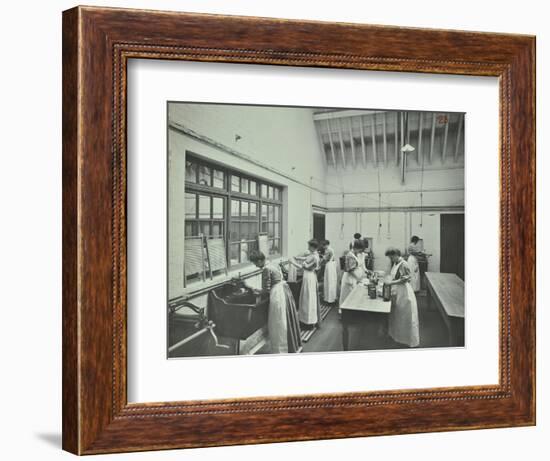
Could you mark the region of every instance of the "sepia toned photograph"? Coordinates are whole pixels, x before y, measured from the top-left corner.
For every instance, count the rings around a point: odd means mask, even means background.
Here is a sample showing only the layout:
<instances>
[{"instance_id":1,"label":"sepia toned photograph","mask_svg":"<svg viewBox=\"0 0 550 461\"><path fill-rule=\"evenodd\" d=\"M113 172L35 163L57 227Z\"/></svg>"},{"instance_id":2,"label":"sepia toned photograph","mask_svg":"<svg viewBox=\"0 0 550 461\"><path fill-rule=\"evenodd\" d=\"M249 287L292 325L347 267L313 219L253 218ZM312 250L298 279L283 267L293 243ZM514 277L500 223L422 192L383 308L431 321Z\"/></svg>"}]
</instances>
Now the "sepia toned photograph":
<instances>
[{"instance_id":1,"label":"sepia toned photograph","mask_svg":"<svg viewBox=\"0 0 550 461\"><path fill-rule=\"evenodd\" d=\"M464 347L465 201L465 113L374 109L243 105L170 101L167 105L168 246L167 358L348 352L355 351Z\"/></svg>"}]
</instances>

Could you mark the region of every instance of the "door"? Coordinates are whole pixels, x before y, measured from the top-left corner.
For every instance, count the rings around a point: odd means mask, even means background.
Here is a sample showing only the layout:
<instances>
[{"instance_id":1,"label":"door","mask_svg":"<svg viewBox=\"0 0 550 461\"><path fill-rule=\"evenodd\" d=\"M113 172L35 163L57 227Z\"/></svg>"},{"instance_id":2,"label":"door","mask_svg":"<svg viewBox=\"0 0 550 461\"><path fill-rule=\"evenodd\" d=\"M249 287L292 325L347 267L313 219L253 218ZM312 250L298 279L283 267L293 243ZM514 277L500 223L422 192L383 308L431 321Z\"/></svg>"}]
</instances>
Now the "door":
<instances>
[{"instance_id":1,"label":"door","mask_svg":"<svg viewBox=\"0 0 550 461\"><path fill-rule=\"evenodd\" d=\"M447 273L455 273L464 281L465 260L464 239L464 214L441 214L440 219L440 271Z\"/></svg>"},{"instance_id":2,"label":"door","mask_svg":"<svg viewBox=\"0 0 550 461\"><path fill-rule=\"evenodd\" d=\"M325 214L315 213L313 215L313 236L317 241L321 241L325 239Z\"/></svg>"}]
</instances>

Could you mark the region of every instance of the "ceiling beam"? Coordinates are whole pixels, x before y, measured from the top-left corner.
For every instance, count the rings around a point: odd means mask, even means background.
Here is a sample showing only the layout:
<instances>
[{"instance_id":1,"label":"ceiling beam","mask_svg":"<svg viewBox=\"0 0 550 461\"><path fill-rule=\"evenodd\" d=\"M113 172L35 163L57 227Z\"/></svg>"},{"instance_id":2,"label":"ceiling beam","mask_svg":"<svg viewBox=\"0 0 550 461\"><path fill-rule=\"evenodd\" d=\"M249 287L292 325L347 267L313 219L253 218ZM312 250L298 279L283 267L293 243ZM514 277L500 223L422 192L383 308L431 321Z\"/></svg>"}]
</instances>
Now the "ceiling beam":
<instances>
[{"instance_id":1,"label":"ceiling beam","mask_svg":"<svg viewBox=\"0 0 550 461\"><path fill-rule=\"evenodd\" d=\"M395 127L394 131L395 143L395 158L396 164L399 164L399 153L400 149L398 137L399 119L399 112L395 112Z\"/></svg>"},{"instance_id":2,"label":"ceiling beam","mask_svg":"<svg viewBox=\"0 0 550 461\"><path fill-rule=\"evenodd\" d=\"M337 167L336 158L334 150L332 135L331 130L330 122L327 118L326 122L327 126L327 130L329 138L329 142L330 146L331 154L332 161L335 168Z\"/></svg>"},{"instance_id":3,"label":"ceiling beam","mask_svg":"<svg viewBox=\"0 0 550 461\"><path fill-rule=\"evenodd\" d=\"M360 131L361 141L362 155L363 165L366 169L367 163L366 148L364 139L365 137L364 131L364 127L363 122L364 124L364 119L361 115L360 120Z\"/></svg>"},{"instance_id":4,"label":"ceiling beam","mask_svg":"<svg viewBox=\"0 0 550 461\"><path fill-rule=\"evenodd\" d=\"M338 133L340 145L342 162L344 169L346 166L345 155L345 151L342 133L342 128L341 119L339 119L338 122Z\"/></svg>"},{"instance_id":5,"label":"ceiling beam","mask_svg":"<svg viewBox=\"0 0 550 461\"><path fill-rule=\"evenodd\" d=\"M405 144L405 138L404 116L403 112L400 112L400 140L401 142L399 151L400 155L400 161L401 179L402 184L404 184L405 177L404 176L404 171L405 153L401 150L402 148Z\"/></svg>"},{"instance_id":6,"label":"ceiling beam","mask_svg":"<svg viewBox=\"0 0 550 461\"><path fill-rule=\"evenodd\" d=\"M448 133L450 121L450 114L445 114L445 122L444 135L442 153L442 162L445 163L446 157L447 146L448 138Z\"/></svg>"},{"instance_id":7,"label":"ceiling beam","mask_svg":"<svg viewBox=\"0 0 550 461\"><path fill-rule=\"evenodd\" d=\"M323 163L324 166L327 166L328 162L327 155L324 146L321 130L320 122L316 122L315 125L316 125L316 129L318 136L319 145Z\"/></svg>"},{"instance_id":8,"label":"ceiling beam","mask_svg":"<svg viewBox=\"0 0 550 461\"><path fill-rule=\"evenodd\" d=\"M352 162L354 169L356 166L356 156L354 139L353 134L352 120L351 116L348 120L349 131L351 148L352 158Z\"/></svg>"},{"instance_id":9,"label":"ceiling beam","mask_svg":"<svg viewBox=\"0 0 550 461\"><path fill-rule=\"evenodd\" d=\"M383 140L384 160L384 164L386 168L387 166L387 130L386 123L387 113L383 113Z\"/></svg>"},{"instance_id":10,"label":"ceiling beam","mask_svg":"<svg viewBox=\"0 0 550 461\"><path fill-rule=\"evenodd\" d=\"M377 168L378 166L378 159L376 145L376 138L375 125L376 121L374 113L371 117L371 136L373 152L373 160L376 166Z\"/></svg>"},{"instance_id":11,"label":"ceiling beam","mask_svg":"<svg viewBox=\"0 0 550 461\"><path fill-rule=\"evenodd\" d=\"M420 164L421 160L422 152L422 143L423 123L423 112L420 112L419 117L418 141L418 147L416 152L416 156L417 164Z\"/></svg>"},{"instance_id":12,"label":"ceiling beam","mask_svg":"<svg viewBox=\"0 0 550 461\"><path fill-rule=\"evenodd\" d=\"M399 112L400 116L400 127L399 131L400 135L400 143L398 153L397 164L402 166L401 163L402 163L403 153L401 152L401 148L405 145L404 132L404 117L403 112Z\"/></svg>"},{"instance_id":13,"label":"ceiling beam","mask_svg":"<svg viewBox=\"0 0 550 461\"><path fill-rule=\"evenodd\" d=\"M432 115L431 137L430 142L429 158L430 164L432 163L434 146L435 140L436 119L436 114L435 111Z\"/></svg>"},{"instance_id":14,"label":"ceiling beam","mask_svg":"<svg viewBox=\"0 0 550 461\"><path fill-rule=\"evenodd\" d=\"M454 161L456 162L458 158L458 155L461 138L462 128L463 128L464 114L459 114L459 123L457 132L455 148L454 157Z\"/></svg>"}]
</instances>

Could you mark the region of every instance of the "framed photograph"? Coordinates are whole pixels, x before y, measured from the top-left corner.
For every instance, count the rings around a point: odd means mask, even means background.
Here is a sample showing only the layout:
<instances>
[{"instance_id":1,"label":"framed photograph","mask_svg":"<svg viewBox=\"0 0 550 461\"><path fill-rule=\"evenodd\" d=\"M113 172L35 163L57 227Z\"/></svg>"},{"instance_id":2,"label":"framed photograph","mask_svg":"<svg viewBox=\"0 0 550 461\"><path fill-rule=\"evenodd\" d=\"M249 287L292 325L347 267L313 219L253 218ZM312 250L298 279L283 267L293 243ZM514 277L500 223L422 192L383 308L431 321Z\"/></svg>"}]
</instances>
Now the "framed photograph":
<instances>
[{"instance_id":1,"label":"framed photograph","mask_svg":"<svg viewBox=\"0 0 550 461\"><path fill-rule=\"evenodd\" d=\"M75 454L86 454L533 425L535 421L535 38L531 36L87 7L77 7L63 13L63 448Z\"/></svg>"}]
</instances>

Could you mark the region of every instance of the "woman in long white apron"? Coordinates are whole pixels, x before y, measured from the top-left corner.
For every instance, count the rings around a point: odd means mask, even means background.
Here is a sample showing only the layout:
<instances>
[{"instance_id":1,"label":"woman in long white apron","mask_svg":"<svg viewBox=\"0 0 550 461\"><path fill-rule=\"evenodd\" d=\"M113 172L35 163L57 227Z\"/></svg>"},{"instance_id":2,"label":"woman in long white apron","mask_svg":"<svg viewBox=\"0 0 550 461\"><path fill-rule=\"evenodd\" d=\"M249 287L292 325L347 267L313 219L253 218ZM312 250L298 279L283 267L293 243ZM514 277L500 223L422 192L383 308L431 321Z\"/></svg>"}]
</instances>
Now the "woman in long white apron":
<instances>
[{"instance_id":1,"label":"woman in long white apron","mask_svg":"<svg viewBox=\"0 0 550 461\"><path fill-rule=\"evenodd\" d=\"M411 243L408 247L407 251L409 255L407 261L409 267L411 272L411 282L410 282L414 292L418 292L420 289L420 271L417 256L418 256L424 253L416 246L420 239L416 236L411 236Z\"/></svg>"},{"instance_id":2,"label":"woman in long white apron","mask_svg":"<svg viewBox=\"0 0 550 461\"><path fill-rule=\"evenodd\" d=\"M411 278L411 271L407 263L401 256L400 250L396 248L389 248L385 254L390 258L392 265L390 276L392 280L388 282L391 286L392 292L391 311L389 317L389 333L393 340L399 343L412 347L416 347L420 344L419 331L419 324L418 311L416 297L410 282Z\"/></svg>"},{"instance_id":3,"label":"woman in long white apron","mask_svg":"<svg viewBox=\"0 0 550 461\"><path fill-rule=\"evenodd\" d=\"M291 353L298 352L301 347L301 342L300 329L294 299L288 284L284 281L281 271L279 267L266 261L265 255L259 251L253 251L250 255L250 259L257 267L262 269L262 292L269 292L270 297L268 315L268 341L270 352L274 354L281 353Z\"/></svg>"},{"instance_id":4,"label":"woman in long white apron","mask_svg":"<svg viewBox=\"0 0 550 461\"><path fill-rule=\"evenodd\" d=\"M323 298L325 302L330 304L335 302L337 298L337 282L338 280L336 263L334 251L330 246L330 242L328 240L324 240L323 244L325 251L323 258L325 263L323 293Z\"/></svg>"},{"instance_id":5,"label":"woman in long white apron","mask_svg":"<svg viewBox=\"0 0 550 461\"><path fill-rule=\"evenodd\" d=\"M357 283L365 277L365 273L363 265L361 263L359 256L363 250L363 244L360 240L356 240L353 245L353 248L347 254L345 260L345 271L342 277L339 302L339 306L342 306L345 300ZM339 307L339 313L341 313L341 309Z\"/></svg>"},{"instance_id":6,"label":"woman in long white apron","mask_svg":"<svg viewBox=\"0 0 550 461\"><path fill-rule=\"evenodd\" d=\"M316 272L320 266L320 259L317 250L319 246L317 240L310 240L308 243L308 250L309 252L300 264L295 259L291 259L291 263L297 265L303 269L302 287L300 292L299 311L299 321L303 324L306 329L310 329L316 326L320 325L320 312L317 275Z\"/></svg>"}]
</instances>

